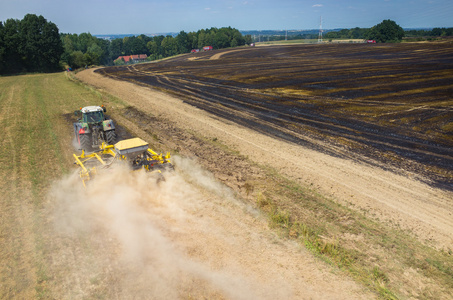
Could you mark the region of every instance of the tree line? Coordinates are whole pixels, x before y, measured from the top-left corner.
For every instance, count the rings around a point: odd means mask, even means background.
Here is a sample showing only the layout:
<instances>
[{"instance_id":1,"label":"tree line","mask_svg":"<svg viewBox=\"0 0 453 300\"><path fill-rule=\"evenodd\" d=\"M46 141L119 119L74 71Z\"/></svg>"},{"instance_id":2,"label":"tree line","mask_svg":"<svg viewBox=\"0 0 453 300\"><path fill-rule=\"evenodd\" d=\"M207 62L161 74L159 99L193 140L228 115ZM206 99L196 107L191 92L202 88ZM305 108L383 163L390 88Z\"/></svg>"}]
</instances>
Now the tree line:
<instances>
[{"instance_id":1,"label":"tree line","mask_svg":"<svg viewBox=\"0 0 453 300\"><path fill-rule=\"evenodd\" d=\"M112 42L112 55L115 58L121 55L147 54L150 60L154 60L189 52L193 49L200 49L205 46L211 46L215 49L219 49L240 46L251 43L251 37L242 35L239 30L230 27L216 28L214 27L209 29L202 29L195 32L188 32L182 31L174 37L170 35L164 36L162 35L151 37L145 35L126 37L122 39L114 39Z\"/></svg>"},{"instance_id":2,"label":"tree line","mask_svg":"<svg viewBox=\"0 0 453 300\"><path fill-rule=\"evenodd\" d=\"M146 54L149 61L189 52L193 49L199 49L205 46L211 46L216 49L241 46L252 43L252 38L251 34L243 35L239 30L229 27L204 29L187 33L182 31L175 36L170 35L164 36L162 35L151 37L145 35L133 36L115 39L111 41L98 38L89 33L75 34L60 34L57 26L43 17L28 13L22 20L10 19L0 23L0 74L9 74L25 72L47 72L59 70L66 68L79 68L91 65L113 65L117 57L138 54ZM453 28L435 28L429 31L423 30L410 30L405 32L398 24L391 20L386 20L370 28L354 28L328 32L324 34L324 39L372 39L378 42L400 42L405 35L409 37L424 36L436 37L453 35ZM310 33L291 36L291 39L298 38L316 38L316 33ZM124 64L123 60L117 60L116 64Z\"/></svg>"},{"instance_id":3,"label":"tree line","mask_svg":"<svg viewBox=\"0 0 453 300\"><path fill-rule=\"evenodd\" d=\"M403 38L405 36L405 32L402 27L398 25L395 21L389 20L383 20L382 22L370 28L360 28L358 27L350 29L344 29L337 32L330 32L326 33L324 37L327 39L359 39L374 40L379 43L394 42L400 42Z\"/></svg>"},{"instance_id":4,"label":"tree line","mask_svg":"<svg viewBox=\"0 0 453 300\"><path fill-rule=\"evenodd\" d=\"M239 30L230 27L218 28L203 29L196 32L188 32L182 31L175 36L169 35L165 36L161 35L152 37L143 34L136 36L130 36L114 39L110 41L98 38L93 36L89 33L75 34L61 34L64 51L61 60L62 62L73 68L79 68L88 65L113 65L114 61L117 64L125 64L122 60L115 61L120 56L126 56L140 54L146 54L149 60L154 60L189 52L193 49L197 49L207 46L211 46L216 49L240 46L250 43L251 39L249 36L243 36Z\"/></svg>"},{"instance_id":5,"label":"tree line","mask_svg":"<svg viewBox=\"0 0 453 300\"><path fill-rule=\"evenodd\" d=\"M47 72L60 69L60 58L64 51L58 28L54 23L47 21L44 17L31 14L27 14L22 20L8 19L4 23L0 22L0 74L6 74L24 72Z\"/></svg>"},{"instance_id":6,"label":"tree line","mask_svg":"<svg viewBox=\"0 0 453 300\"><path fill-rule=\"evenodd\" d=\"M166 35L151 37L144 35L126 37L110 41L98 38L89 33L73 34L59 33L58 27L53 23L48 21L42 16L37 16L33 14L27 14L22 20L10 19L0 23L0 74L9 74L25 72L46 72L60 70L64 68L79 68L91 65L113 65L114 60L120 56L124 56L136 54L146 54L149 60L159 59L183 53L206 46L211 46L215 49L240 46L251 43L251 37L242 35L239 30L230 27L203 29L196 32L180 32L177 36Z\"/></svg>"},{"instance_id":7,"label":"tree line","mask_svg":"<svg viewBox=\"0 0 453 300\"><path fill-rule=\"evenodd\" d=\"M414 38L439 37L448 36L453 36L453 28L434 28L430 30L404 30L392 20L386 20L371 28L360 28L358 27L350 29L343 29L339 31L335 31L327 32L323 37L327 39L372 39L378 42L397 42L402 41L403 37Z\"/></svg>"},{"instance_id":8,"label":"tree line","mask_svg":"<svg viewBox=\"0 0 453 300\"><path fill-rule=\"evenodd\" d=\"M453 36L453 26L452 28L448 28L442 27L444 28L440 28L436 27L438 28L434 28L431 30L407 30L405 31L406 37L417 37L421 38L426 37L438 37L449 36Z\"/></svg>"}]
</instances>

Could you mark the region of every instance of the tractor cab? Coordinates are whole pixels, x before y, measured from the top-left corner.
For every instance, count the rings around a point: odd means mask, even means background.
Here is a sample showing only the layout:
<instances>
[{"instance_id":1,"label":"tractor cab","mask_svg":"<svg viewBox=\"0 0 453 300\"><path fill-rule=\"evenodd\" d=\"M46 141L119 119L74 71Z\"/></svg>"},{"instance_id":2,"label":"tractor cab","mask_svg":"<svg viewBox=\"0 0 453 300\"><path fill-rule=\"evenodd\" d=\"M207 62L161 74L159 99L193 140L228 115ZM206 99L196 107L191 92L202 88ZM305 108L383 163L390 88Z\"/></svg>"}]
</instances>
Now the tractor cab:
<instances>
[{"instance_id":1,"label":"tractor cab","mask_svg":"<svg viewBox=\"0 0 453 300\"><path fill-rule=\"evenodd\" d=\"M106 111L105 107L95 106L88 106L81 109L82 115L82 123L87 123L91 124L96 123L100 123L104 121L105 119L104 112Z\"/></svg>"}]
</instances>

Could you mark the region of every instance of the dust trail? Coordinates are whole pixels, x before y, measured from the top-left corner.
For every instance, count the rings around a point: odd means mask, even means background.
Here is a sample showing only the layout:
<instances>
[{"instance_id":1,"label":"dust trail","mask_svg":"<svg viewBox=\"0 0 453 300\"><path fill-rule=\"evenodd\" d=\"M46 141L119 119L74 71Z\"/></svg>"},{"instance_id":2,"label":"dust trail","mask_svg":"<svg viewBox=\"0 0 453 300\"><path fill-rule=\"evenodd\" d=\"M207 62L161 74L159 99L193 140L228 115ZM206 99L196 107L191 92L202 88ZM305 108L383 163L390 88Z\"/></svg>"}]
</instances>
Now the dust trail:
<instances>
[{"instance_id":1,"label":"dust trail","mask_svg":"<svg viewBox=\"0 0 453 300\"><path fill-rule=\"evenodd\" d=\"M215 258L205 260L200 256L192 256L188 253L195 248L195 252L203 252L203 245L191 240L191 236L205 231L215 234L216 230L198 219L194 213L205 209L210 199L193 187L177 172L166 174L166 181L158 184L153 176L142 171L131 172L123 165L108 170L91 181L86 189L81 188L77 173L61 180L53 186L51 197L57 202L54 219L58 234L69 237L84 236L100 241L101 249L90 249L77 259L81 260L96 261L98 270L103 270L103 278L98 285L104 285L103 292L112 297L127 298L176 299L180 298L253 299L287 298L290 294L283 288L279 290L257 283L254 279L242 274L239 267L234 265L221 268L212 265ZM190 161L177 158L182 170L189 171L190 179L207 191L208 195L213 193L229 199L235 199L231 191L217 182L207 173ZM226 239L221 236L215 236L215 240Z\"/></svg>"}]
</instances>

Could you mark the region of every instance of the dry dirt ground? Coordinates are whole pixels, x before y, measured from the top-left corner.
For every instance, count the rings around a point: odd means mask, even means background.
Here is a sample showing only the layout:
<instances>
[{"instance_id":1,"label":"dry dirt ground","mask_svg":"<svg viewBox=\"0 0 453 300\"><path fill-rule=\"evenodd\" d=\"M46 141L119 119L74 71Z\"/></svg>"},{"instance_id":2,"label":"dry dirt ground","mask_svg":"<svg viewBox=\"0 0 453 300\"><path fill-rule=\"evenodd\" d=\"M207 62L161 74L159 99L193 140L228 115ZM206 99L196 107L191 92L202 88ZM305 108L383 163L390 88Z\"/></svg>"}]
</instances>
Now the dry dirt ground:
<instances>
[{"instance_id":1,"label":"dry dirt ground","mask_svg":"<svg viewBox=\"0 0 453 300\"><path fill-rule=\"evenodd\" d=\"M113 117L131 133L154 141L155 147L161 150L172 150L192 159L175 158L176 167L185 180L177 176L168 181L163 192L134 192L128 197L136 206L132 209L119 204L114 212L106 212L109 219L125 219L124 234L120 220L111 231L129 255L125 260L134 262L124 270L131 280L121 280L119 288L111 293L124 296L136 288L138 297L151 288L133 280L141 275L149 279L152 273L162 268L160 283L151 287L152 294L167 297L194 297L245 299L257 298L332 299L373 298L376 297L340 273L320 262L299 245L276 237L268 227L268 223L250 206L236 199L235 194L253 203L258 192L249 189L261 179L260 169L250 162L271 167L304 186L309 186L318 193L396 228L402 228L423 242L438 248L453 249L453 192L437 188L413 178L410 172L400 174L363 162L331 155L264 134L194 107L171 95L148 87L104 77L89 69L77 74L77 78L124 101L131 106L111 109ZM402 277L412 281L416 280L410 271ZM118 181L118 191L112 191L112 196L124 193ZM213 143L227 149L221 154ZM324 146L322 141L313 138L312 143ZM91 209L87 211L104 211L106 207ZM149 247L155 247L155 252L145 253ZM143 198L152 200L146 204L140 203ZM121 268L125 264L121 262L112 269ZM171 288L160 291L162 284ZM133 211L128 215L123 217L123 211ZM198 165L211 172L206 174ZM145 268L132 267L141 263ZM236 153L229 157L228 152Z\"/></svg>"},{"instance_id":2,"label":"dry dirt ground","mask_svg":"<svg viewBox=\"0 0 453 300\"><path fill-rule=\"evenodd\" d=\"M197 137L214 137L242 151L240 144L247 146L252 157L263 152L258 144L249 145L246 141L247 129L212 118L207 114L167 95L127 83L108 79L87 70L76 75L79 79L116 96L135 107L115 112L115 107L109 108L116 121L126 127L131 135L138 135L153 141L153 135L158 135L157 148L176 149L192 159L175 156L173 160L178 172L166 175L166 182L158 186L141 172L124 177L125 171L120 169L96 178L96 185L81 191L77 187L77 175L56 183L51 194L58 204L55 219L61 235L73 239L88 235L90 242L104 249L102 256L93 255L103 261L86 262L62 286L61 294L77 298L94 294L109 295L123 299L294 299L375 299L374 295L336 269L317 259L298 243L278 237L268 226L267 220L251 206L237 200L236 195L244 181L239 177L258 170L242 170L229 174L220 169L223 162L207 149L208 144L198 143ZM75 263L86 250L82 241L79 249L62 249L55 256L67 261L69 255ZM219 183L212 174L230 183L231 188ZM213 170L208 172L199 165ZM113 187L106 191L105 185ZM208 165L201 163L205 158ZM61 262L54 262L62 268ZM234 134L227 129L235 129ZM151 125L160 124L160 128Z\"/></svg>"},{"instance_id":3,"label":"dry dirt ground","mask_svg":"<svg viewBox=\"0 0 453 300\"><path fill-rule=\"evenodd\" d=\"M311 186L324 195L332 198L345 205L369 212L381 221L392 223L410 231L422 241L432 243L436 248L453 249L453 208L451 204L453 193L448 190L436 188L412 178L411 173L399 174L364 163L336 157L274 138L209 114L169 95L144 87L103 77L89 70L77 74L78 78L125 100L136 108L124 114L131 116L136 125L147 128L141 113L134 110L141 111L148 115L155 116L158 120L149 131L157 132L167 146L198 158L201 164L209 162L208 168L221 180L236 190L241 190L249 177L253 177L254 170L244 170L240 168L240 163L224 162L221 157L198 144L192 135L204 137L209 140L216 139L257 163L271 166L302 184ZM231 164L235 164L233 171L227 167ZM312 142L323 144L318 139ZM179 132L175 128L184 129Z\"/></svg>"}]
</instances>

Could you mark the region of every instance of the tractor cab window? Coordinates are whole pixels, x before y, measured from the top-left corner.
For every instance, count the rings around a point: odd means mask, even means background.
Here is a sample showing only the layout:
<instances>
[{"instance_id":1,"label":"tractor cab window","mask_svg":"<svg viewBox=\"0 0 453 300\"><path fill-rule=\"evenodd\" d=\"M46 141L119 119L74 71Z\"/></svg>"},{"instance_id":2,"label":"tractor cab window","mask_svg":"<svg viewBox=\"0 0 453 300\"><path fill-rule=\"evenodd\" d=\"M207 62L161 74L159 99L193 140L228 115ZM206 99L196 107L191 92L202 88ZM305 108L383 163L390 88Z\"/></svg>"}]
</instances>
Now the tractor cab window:
<instances>
[{"instance_id":1,"label":"tractor cab window","mask_svg":"<svg viewBox=\"0 0 453 300\"><path fill-rule=\"evenodd\" d=\"M84 114L83 115L83 122L88 123L98 123L104 121L103 111L97 111L95 112L88 112Z\"/></svg>"}]
</instances>

